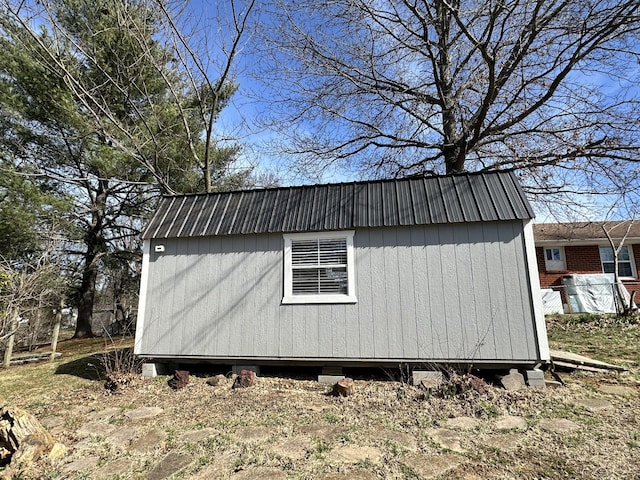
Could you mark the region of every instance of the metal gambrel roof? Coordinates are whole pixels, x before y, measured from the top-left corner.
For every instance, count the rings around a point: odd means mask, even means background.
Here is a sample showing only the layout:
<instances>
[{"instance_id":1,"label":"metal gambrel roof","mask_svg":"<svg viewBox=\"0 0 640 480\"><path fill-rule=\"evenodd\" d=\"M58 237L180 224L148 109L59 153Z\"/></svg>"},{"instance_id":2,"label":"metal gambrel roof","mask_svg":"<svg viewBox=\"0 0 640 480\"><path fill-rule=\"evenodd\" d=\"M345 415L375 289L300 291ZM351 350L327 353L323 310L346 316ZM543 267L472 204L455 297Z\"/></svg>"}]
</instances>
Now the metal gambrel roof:
<instances>
[{"instance_id":1,"label":"metal gambrel roof","mask_svg":"<svg viewBox=\"0 0 640 480\"><path fill-rule=\"evenodd\" d=\"M303 186L163 197L152 219L143 233L143 238L164 238L288 232L320 231L372 227L512 220L533 218L534 214L514 174L510 172L493 172L455 175Z\"/></svg>"}]
</instances>

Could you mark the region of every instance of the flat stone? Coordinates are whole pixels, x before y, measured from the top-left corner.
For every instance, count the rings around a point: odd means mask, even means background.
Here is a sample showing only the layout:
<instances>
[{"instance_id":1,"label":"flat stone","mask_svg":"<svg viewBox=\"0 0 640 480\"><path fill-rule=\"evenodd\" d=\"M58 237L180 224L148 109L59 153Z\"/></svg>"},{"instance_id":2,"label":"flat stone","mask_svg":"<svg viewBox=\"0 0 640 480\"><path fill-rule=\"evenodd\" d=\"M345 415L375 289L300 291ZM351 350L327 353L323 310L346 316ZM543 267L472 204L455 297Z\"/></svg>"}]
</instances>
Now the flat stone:
<instances>
[{"instance_id":1,"label":"flat stone","mask_svg":"<svg viewBox=\"0 0 640 480\"><path fill-rule=\"evenodd\" d=\"M472 417L462 416L460 417L451 418L447 420L446 425L449 428L465 430L469 430L473 429L482 423L477 419Z\"/></svg>"},{"instance_id":2,"label":"flat stone","mask_svg":"<svg viewBox=\"0 0 640 480\"><path fill-rule=\"evenodd\" d=\"M390 430L389 431L381 432L373 437L375 438L393 443L409 451L414 452L418 450L418 442L415 436L407 433Z\"/></svg>"},{"instance_id":3,"label":"flat stone","mask_svg":"<svg viewBox=\"0 0 640 480\"><path fill-rule=\"evenodd\" d=\"M506 415L498 419L495 424L495 428L499 430L527 430L527 422L525 418L517 416Z\"/></svg>"},{"instance_id":4,"label":"flat stone","mask_svg":"<svg viewBox=\"0 0 640 480\"><path fill-rule=\"evenodd\" d=\"M80 472L86 470L91 469L97 465L100 461L100 457L96 456L84 456L67 464L62 467L62 471L65 473L69 473Z\"/></svg>"},{"instance_id":5,"label":"flat stone","mask_svg":"<svg viewBox=\"0 0 640 480\"><path fill-rule=\"evenodd\" d=\"M90 422L80 427L76 432L80 436L94 436L107 437L113 433L117 428L117 426L106 423L95 421L94 422Z\"/></svg>"},{"instance_id":6,"label":"flat stone","mask_svg":"<svg viewBox=\"0 0 640 480\"><path fill-rule=\"evenodd\" d=\"M92 474L92 478L101 479L107 479L111 477L125 475L134 471L136 464L135 462L128 458L119 458L107 463Z\"/></svg>"},{"instance_id":7,"label":"flat stone","mask_svg":"<svg viewBox=\"0 0 640 480\"><path fill-rule=\"evenodd\" d=\"M465 453L466 451L461 445L462 438L459 433L448 429L443 428L434 430L429 434L429 438L437 444L442 448L450 450L459 453Z\"/></svg>"},{"instance_id":8,"label":"flat stone","mask_svg":"<svg viewBox=\"0 0 640 480\"><path fill-rule=\"evenodd\" d=\"M548 432L559 433L566 433L577 430L580 428L576 423L567 419L556 418L554 419L541 419L539 424L541 429Z\"/></svg>"},{"instance_id":9,"label":"flat stone","mask_svg":"<svg viewBox=\"0 0 640 480\"><path fill-rule=\"evenodd\" d=\"M172 452L166 455L149 473L146 480L162 480L167 478L191 464L196 459L191 455Z\"/></svg>"},{"instance_id":10,"label":"flat stone","mask_svg":"<svg viewBox=\"0 0 640 480\"><path fill-rule=\"evenodd\" d=\"M136 409L125 412L124 415L128 418L132 420L139 420L153 418L159 415L163 412L163 409L159 407L141 407Z\"/></svg>"},{"instance_id":11,"label":"flat stone","mask_svg":"<svg viewBox=\"0 0 640 480\"><path fill-rule=\"evenodd\" d=\"M166 433L163 431L153 429L146 433L137 439L131 442L129 449L137 453L147 453L151 452L157 448L163 447L166 439Z\"/></svg>"},{"instance_id":12,"label":"flat stone","mask_svg":"<svg viewBox=\"0 0 640 480\"><path fill-rule=\"evenodd\" d=\"M522 435L517 433L506 433L502 434L499 434L483 437L483 444L484 444L502 451L508 451L517 448L521 444L522 440Z\"/></svg>"},{"instance_id":13,"label":"flat stone","mask_svg":"<svg viewBox=\"0 0 640 480\"><path fill-rule=\"evenodd\" d=\"M107 420L116 416L119 416L121 412L121 408L113 407L96 412L91 412L85 417L89 420L94 421Z\"/></svg>"},{"instance_id":14,"label":"flat stone","mask_svg":"<svg viewBox=\"0 0 640 480\"><path fill-rule=\"evenodd\" d=\"M601 385L599 389L602 392L608 394L625 396L640 393L640 390L631 387L619 385Z\"/></svg>"},{"instance_id":15,"label":"flat stone","mask_svg":"<svg viewBox=\"0 0 640 480\"><path fill-rule=\"evenodd\" d=\"M593 411L597 411L607 409L614 406L608 401L603 399L591 398L575 398L570 401L576 404L584 407L588 409Z\"/></svg>"},{"instance_id":16,"label":"flat stone","mask_svg":"<svg viewBox=\"0 0 640 480\"><path fill-rule=\"evenodd\" d=\"M363 461L368 461L377 465L381 463L382 459L382 452L377 448L373 447L361 446L346 445L336 448L331 452L331 456L345 463L357 463Z\"/></svg>"},{"instance_id":17,"label":"flat stone","mask_svg":"<svg viewBox=\"0 0 640 480\"><path fill-rule=\"evenodd\" d=\"M437 388L441 384L443 380L443 375L441 371L436 371L414 370L412 373L412 383L416 386L421 385L426 388Z\"/></svg>"},{"instance_id":18,"label":"flat stone","mask_svg":"<svg viewBox=\"0 0 640 480\"><path fill-rule=\"evenodd\" d=\"M282 458L296 461L304 459L311 448L311 442L307 437L299 436L283 440L275 443L271 449L273 453Z\"/></svg>"},{"instance_id":19,"label":"flat stone","mask_svg":"<svg viewBox=\"0 0 640 480\"><path fill-rule=\"evenodd\" d=\"M41 418L40 423L49 430L50 430L54 428L63 426L65 424L65 420L63 417L57 416L48 416L48 417Z\"/></svg>"},{"instance_id":20,"label":"flat stone","mask_svg":"<svg viewBox=\"0 0 640 480\"><path fill-rule=\"evenodd\" d=\"M56 442L48 454L48 458L50 462L55 463L62 460L67 454L68 450L66 446L62 443Z\"/></svg>"},{"instance_id":21,"label":"flat stone","mask_svg":"<svg viewBox=\"0 0 640 480\"><path fill-rule=\"evenodd\" d=\"M257 480L286 480L287 476L285 473L280 470L275 469L258 467L259 468L249 468L245 470L240 471L231 476L232 479Z\"/></svg>"},{"instance_id":22,"label":"flat stone","mask_svg":"<svg viewBox=\"0 0 640 480\"><path fill-rule=\"evenodd\" d=\"M265 441L271 436L272 430L266 427L258 426L248 426L244 427L239 427L234 436L241 441L247 443L255 443Z\"/></svg>"},{"instance_id":23,"label":"flat stone","mask_svg":"<svg viewBox=\"0 0 640 480\"><path fill-rule=\"evenodd\" d=\"M366 470L357 469L347 472L332 473L321 475L315 478L318 480L355 480L353 479L362 480L374 480L380 478L373 473Z\"/></svg>"},{"instance_id":24,"label":"flat stone","mask_svg":"<svg viewBox=\"0 0 640 480\"><path fill-rule=\"evenodd\" d=\"M299 428L298 430L300 433L308 435L313 438L317 438L321 440L326 442L330 442L334 440L338 435L345 433L346 429L344 427L329 425L315 424L317 425L305 425Z\"/></svg>"},{"instance_id":25,"label":"flat stone","mask_svg":"<svg viewBox=\"0 0 640 480\"><path fill-rule=\"evenodd\" d=\"M402 459L402 463L409 467L421 476L428 479L440 476L445 474L462 463L462 460L457 456L448 454L438 455L426 455L419 453L412 453Z\"/></svg>"},{"instance_id":26,"label":"flat stone","mask_svg":"<svg viewBox=\"0 0 640 480\"><path fill-rule=\"evenodd\" d=\"M122 427L117 429L112 433L106 437L106 441L117 447L127 447L132 440L136 437L137 433L137 429L129 427Z\"/></svg>"},{"instance_id":27,"label":"flat stone","mask_svg":"<svg viewBox=\"0 0 640 480\"><path fill-rule=\"evenodd\" d=\"M188 431L181 435L180 440L187 443L196 443L204 441L213 436L219 435L219 433L216 429L212 428L202 428L204 429Z\"/></svg>"},{"instance_id":28,"label":"flat stone","mask_svg":"<svg viewBox=\"0 0 640 480\"><path fill-rule=\"evenodd\" d=\"M211 463L210 463L193 475L191 476L189 480L203 480L224 479L229 478L229 473L233 466L236 459L229 454L223 453L210 458Z\"/></svg>"},{"instance_id":29,"label":"flat stone","mask_svg":"<svg viewBox=\"0 0 640 480\"><path fill-rule=\"evenodd\" d=\"M514 369L512 369L508 375L501 377L500 382L505 389L509 391L517 391L526 386L525 383L524 376Z\"/></svg>"}]
</instances>

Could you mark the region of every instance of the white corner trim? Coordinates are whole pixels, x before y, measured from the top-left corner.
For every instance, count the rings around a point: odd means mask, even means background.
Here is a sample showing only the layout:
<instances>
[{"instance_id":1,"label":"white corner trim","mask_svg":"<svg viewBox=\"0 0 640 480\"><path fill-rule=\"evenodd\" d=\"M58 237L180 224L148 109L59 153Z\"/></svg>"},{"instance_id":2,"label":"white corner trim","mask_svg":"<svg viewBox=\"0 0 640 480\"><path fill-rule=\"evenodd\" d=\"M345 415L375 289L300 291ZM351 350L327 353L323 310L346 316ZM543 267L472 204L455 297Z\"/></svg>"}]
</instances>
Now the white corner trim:
<instances>
[{"instance_id":1,"label":"white corner trim","mask_svg":"<svg viewBox=\"0 0 640 480\"><path fill-rule=\"evenodd\" d=\"M550 356L549 347L542 298L541 294L537 260L535 250L535 246L532 222L528 220L523 221L526 259L528 267L530 288L532 297L533 309L540 359L544 361L550 361Z\"/></svg>"},{"instance_id":2,"label":"white corner trim","mask_svg":"<svg viewBox=\"0 0 640 480\"><path fill-rule=\"evenodd\" d=\"M141 352L144 327L146 301L148 284L149 282L149 260L151 247L150 240L146 238L143 242L142 252L143 251L142 265L138 306L136 324L136 329L134 345L134 354L139 355Z\"/></svg>"}]
</instances>

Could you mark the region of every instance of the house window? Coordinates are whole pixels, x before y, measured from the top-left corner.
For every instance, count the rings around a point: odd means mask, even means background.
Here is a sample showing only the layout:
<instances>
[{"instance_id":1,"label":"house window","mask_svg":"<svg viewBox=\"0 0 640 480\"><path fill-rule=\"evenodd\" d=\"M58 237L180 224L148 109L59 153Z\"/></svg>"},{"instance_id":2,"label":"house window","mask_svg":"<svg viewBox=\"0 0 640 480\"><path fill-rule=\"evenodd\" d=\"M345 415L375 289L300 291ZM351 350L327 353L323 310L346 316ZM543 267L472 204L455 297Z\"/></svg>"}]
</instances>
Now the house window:
<instances>
[{"instance_id":1,"label":"house window","mask_svg":"<svg viewBox=\"0 0 640 480\"><path fill-rule=\"evenodd\" d=\"M562 271L566 270L566 265L564 249L563 247L548 247L544 249L545 265L545 269L548 271Z\"/></svg>"},{"instance_id":2,"label":"house window","mask_svg":"<svg viewBox=\"0 0 640 480\"><path fill-rule=\"evenodd\" d=\"M309 233L284 235L284 290L283 303L355 303L353 244L353 231Z\"/></svg>"},{"instance_id":3,"label":"house window","mask_svg":"<svg viewBox=\"0 0 640 480\"><path fill-rule=\"evenodd\" d=\"M631 247L627 246L622 246L618 254L618 264L619 276L622 277L635 278L634 266L632 260L631 251ZM614 259L613 248L602 246L598 249L600 250L600 257L602 265L602 269L604 273L614 273Z\"/></svg>"}]
</instances>

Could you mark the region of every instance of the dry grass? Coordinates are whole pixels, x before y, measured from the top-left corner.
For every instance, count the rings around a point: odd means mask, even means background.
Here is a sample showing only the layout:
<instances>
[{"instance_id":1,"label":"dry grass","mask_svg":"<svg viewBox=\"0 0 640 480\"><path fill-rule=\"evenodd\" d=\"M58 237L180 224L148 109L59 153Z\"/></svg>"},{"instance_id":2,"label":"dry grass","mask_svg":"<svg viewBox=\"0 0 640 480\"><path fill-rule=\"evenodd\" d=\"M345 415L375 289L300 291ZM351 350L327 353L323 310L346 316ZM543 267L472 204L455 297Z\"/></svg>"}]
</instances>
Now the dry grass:
<instances>
[{"instance_id":1,"label":"dry grass","mask_svg":"<svg viewBox=\"0 0 640 480\"><path fill-rule=\"evenodd\" d=\"M42 465L24 478L97 478L117 459L128 458L131 468L114 478L147 478L148 472L170 451L192 456L193 461L173 478L285 478L289 479L370 478L388 479L463 478L569 479L638 478L640 463L640 393L637 355L638 347L625 347L622 338L637 338L638 324L629 329L636 333L620 335L619 350L607 338L619 330L613 325L574 327L565 320L552 320L549 326L552 348L578 347L575 353L587 353L596 346L595 356L606 361L625 362L632 371L621 375L563 374L566 388L509 392L494 387L482 394L470 391L452 398L441 398L405 384L385 379L356 380L356 395L342 399L325 395L329 388L309 379L261 376L254 387L244 390L231 390L231 381L215 388L206 384L206 376L192 376L188 387L174 392L167 385L168 376L133 384L118 395L108 395L95 367L104 346L94 342L79 343L83 350L78 355L69 353L55 362L15 367L0 373L0 402L25 408L45 422L59 425L52 429L57 439L69 447L69 461L89 455L99 456L99 465L83 471L64 474L65 465ZM124 443L99 435L85 438L77 429L108 407L118 409L115 415L100 421L119 431L132 431L138 438L155 429L166 436L165 441L146 454L131 452ZM151 420L131 421L123 414L144 405L162 407L163 413ZM545 419L568 419L578 426L568 433L552 433L542 428ZM527 423L523 430L499 431L496 423L507 415L521 416ZM454 452L438 443L436 433L452 429L462 451ZM479 420L468 431L448 426L449 419L463 416ZM207 428L216 433L203 441L187 441L182 434ZM629 387L628 393L615 395L600 391L603 384ZM589 408L580 404L584 398L610 402L607 408ZM370 458L345 459L347 450L370 453ZM444 473L433 468L443 458L450 468Z\"/></svg>"}]
</instances>

